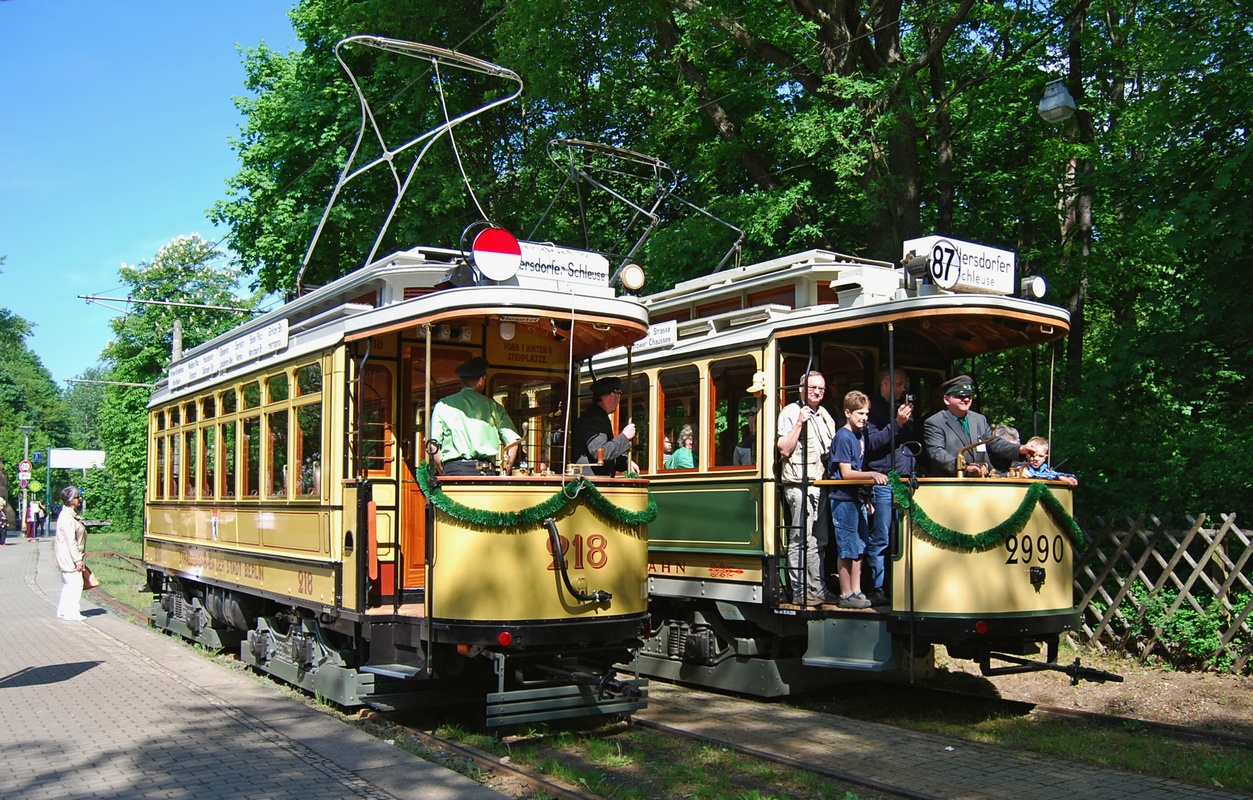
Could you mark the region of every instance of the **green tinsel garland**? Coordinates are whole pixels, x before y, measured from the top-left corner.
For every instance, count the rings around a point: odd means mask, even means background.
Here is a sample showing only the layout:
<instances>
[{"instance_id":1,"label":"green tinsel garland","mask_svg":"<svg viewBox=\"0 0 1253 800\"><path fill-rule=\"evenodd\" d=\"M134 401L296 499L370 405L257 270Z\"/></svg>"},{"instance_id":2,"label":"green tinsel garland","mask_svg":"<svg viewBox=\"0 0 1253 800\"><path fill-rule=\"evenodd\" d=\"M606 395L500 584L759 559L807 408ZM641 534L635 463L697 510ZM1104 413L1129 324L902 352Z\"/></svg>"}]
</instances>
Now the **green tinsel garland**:
<instances>
[{"instance_id":1,"label":"green tinsel garland","mask_svg":"<svg viewBox=\"0 0 1253 800\"><path fill-rule=\"evenodd\" d=\"M643 511L633 512L612 504L584 475L575 476L550 498L532 507L516 511L499 512L473 508L452 500L437 486L431 483L429 465L424 463L417 468L417 479L422 492L438 509L460 521L484 527L507 528L528 528L542 524L544 519L554 516L583 493L587 504L596 515L609 522L627 526L633 526L653 522L658 512L656 503L650 494L647 506Z\"/></svg>"},{"instance_id":2,"label":"green tinsel garland","mask_svg":"<svg viewBox=\"0 0 1253 800\"><path fill-rule=\"evenodd\" d=\"M1082 551L1086 546L1083 533L1074 519L1063 507L1047 486L1042 483L1031 483L1020 506L1009 518L994 527L977 534L971 535L952 530L935 522L912 499L905 484L898 473L890 472L889 481L896 503L907 510L915 524L927 535L945 545L972 551L985 551L995 548L1007 539L1020 533L1025 527L1037 503L1041 504L1049 516L1069 537L1077 549Z\"/></svg>"}]
</instances>

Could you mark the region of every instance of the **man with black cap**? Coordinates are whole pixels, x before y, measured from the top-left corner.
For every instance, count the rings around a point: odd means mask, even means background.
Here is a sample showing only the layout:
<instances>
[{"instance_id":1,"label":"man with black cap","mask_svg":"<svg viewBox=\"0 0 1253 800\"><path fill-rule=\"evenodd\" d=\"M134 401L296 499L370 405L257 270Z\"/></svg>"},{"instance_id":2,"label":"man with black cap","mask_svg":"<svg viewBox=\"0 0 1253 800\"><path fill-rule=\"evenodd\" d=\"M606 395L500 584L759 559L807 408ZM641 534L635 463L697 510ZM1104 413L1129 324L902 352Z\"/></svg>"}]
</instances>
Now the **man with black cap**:
<instances>
[{"instance_id":1,"label":"man with black cap","mask_svg":"<svg viewBox=\"0 0 1253 800\"><path fill-rule=\"evenodd\" d=\"M593 474L605 476L636 469L627 455L636 432L634 422L628 422L616 437L613 432L611 416L618 408L621 398L621 379L614 377L596 379L591 386L592 403L576 421L572 434L570 455L576 463L594 464L598 461L597 451L603 449L603 464L592 468Z\"/></svg>"},{"instance_id":2,"label":"man with black cap","mask_svg":"<svg viewBox=\"0 0 1253 800\"><path fill-rule=\"evenodd\" d=\"M455 369L462 387L459 392L442 399L432 408L430 441L437 470L441 475L494 475L502 468L507 472L516 457L521 437L503 406L483 393L488 362L483 357L473 357Z\"/></svg>"},{"instance_id":3,"label":"man with black cap","mask_svg":"<svg viewBox=\"0 0 1253 800\"><path fill-rule=\"evenodd\" d=\"M970 410L973 394L973 381L968 375L959 375L942 384L944 408L924 421L924 441L930 460L932 476L956 476L957 451L972 444L991 439L991 441L967 452L965 474L969 476L986 476L990 469L989 452L1011 461L1019 457L1019 446L1001 438L994 437L992 427L983 415Z\"/></svg>"}]
</instances>

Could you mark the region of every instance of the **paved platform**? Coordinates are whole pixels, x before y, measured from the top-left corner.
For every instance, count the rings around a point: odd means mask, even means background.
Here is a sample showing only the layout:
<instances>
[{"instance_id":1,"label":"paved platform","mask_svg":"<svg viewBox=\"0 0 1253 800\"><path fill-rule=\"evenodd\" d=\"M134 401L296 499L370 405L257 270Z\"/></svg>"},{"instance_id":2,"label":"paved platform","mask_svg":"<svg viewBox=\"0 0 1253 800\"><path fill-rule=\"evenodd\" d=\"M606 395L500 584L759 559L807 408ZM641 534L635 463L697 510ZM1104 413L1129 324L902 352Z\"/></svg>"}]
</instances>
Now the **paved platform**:
<instances>
[{"instance_id":1,"label":"paved platform","mask_svg":"<svg viewBox=\"0 0 1253 800\"><path fill-rule=\"evenodd\" d=\"M1007 749L999 746L917 732L879 724L805 712L781 705L685 690L654 682L650 686L650 705L635 717L690 731L747 752L755 750L810 763L824 764L832 770L907 789L916 797L967 800L1176 800L1183 798L1234 800L1250 797L1240 793Z\"/></svg>"},{"instance_id":2,"label":"paved platform","mask_svg":"<svg viewBox=\"0 0 1253 800\"><path fill-rule=\"evenodd\" d=\"M82 604L85 622L64 621L54 618L62 580L53 560L51 539L30 543L10 535L8 546L0 547L0 730L5 732L0 752L0 798L98 798L134 800L142 798L317 800L335 798L465 800L499 800L502 796L454 772L421 759L321 713L240 671L212 662L163 635L134 624L92 604L88 592Z\"/></svg>"}]
</instances>

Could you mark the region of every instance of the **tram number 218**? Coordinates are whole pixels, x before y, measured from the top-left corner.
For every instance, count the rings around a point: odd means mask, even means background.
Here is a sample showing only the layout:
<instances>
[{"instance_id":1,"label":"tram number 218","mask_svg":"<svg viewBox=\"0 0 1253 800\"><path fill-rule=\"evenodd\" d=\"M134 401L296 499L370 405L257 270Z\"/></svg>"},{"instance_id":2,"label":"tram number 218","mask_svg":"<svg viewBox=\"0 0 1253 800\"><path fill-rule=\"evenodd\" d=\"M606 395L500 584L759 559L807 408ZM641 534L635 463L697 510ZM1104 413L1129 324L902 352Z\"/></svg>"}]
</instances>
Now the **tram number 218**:
<instances>
[{"instance_id":1,"label":"tram number 218","mask_svg":"<svg viewBox=\"0 0 1253 800\"><path fill-rule=\"evenodd\" d=\"M1034 561L1045 563L1051 562L1061 563L1064 553L1064 543L1063 538L1059 533L1051 538L1045 534L1034 536L1025 534L1018 536L1012 536L1005 541L1005 546L1008 552L1007 564L1029 564Z\"/></svg>"},{"instance_id":2,"label":"tram number 218","mask_svg":"<svg viewBox=\"0 0 1253 800\"><path fill-rule=\"evenodd\" d=\"M594 534L584 539L583 534L576 534L572 541L564 536L560 536L561 551L566 557L565 567L570 568L569 558L573 557L573 569L582 569L586 566L595 569L602 569L607 564L607 538L602 534ZM550 556L555 556L552 541L550 537L547 542L548 551ZM546 568L551 571L556 569L556 558Z\"/></svg>"}]
</instances>

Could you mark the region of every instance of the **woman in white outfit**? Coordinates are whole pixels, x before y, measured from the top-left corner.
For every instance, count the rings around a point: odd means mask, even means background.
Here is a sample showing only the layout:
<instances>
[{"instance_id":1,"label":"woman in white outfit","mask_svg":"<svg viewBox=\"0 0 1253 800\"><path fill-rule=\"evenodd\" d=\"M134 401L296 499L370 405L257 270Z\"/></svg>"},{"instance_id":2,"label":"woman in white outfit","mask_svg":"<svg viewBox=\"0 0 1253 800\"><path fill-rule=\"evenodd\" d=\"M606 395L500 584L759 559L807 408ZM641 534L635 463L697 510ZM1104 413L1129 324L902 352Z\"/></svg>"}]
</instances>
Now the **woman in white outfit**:
<instances>
[{"instance_id":1,"label":"woman in white outfit","mask_svg":"<svg viewBox=\"0 0 1253 800\"><path fill-rule=\"evenodd\" d=\"M78 513L81 498L76 487L68 486L61 491L63 507L57 521L54 548L55 559L63 581L63 585L57 610L57 618L68 620L82 620L87 618L80 613L79 605L83 589L83 561L85 553L86 529Z\"/></svg>"}]
</instances>

